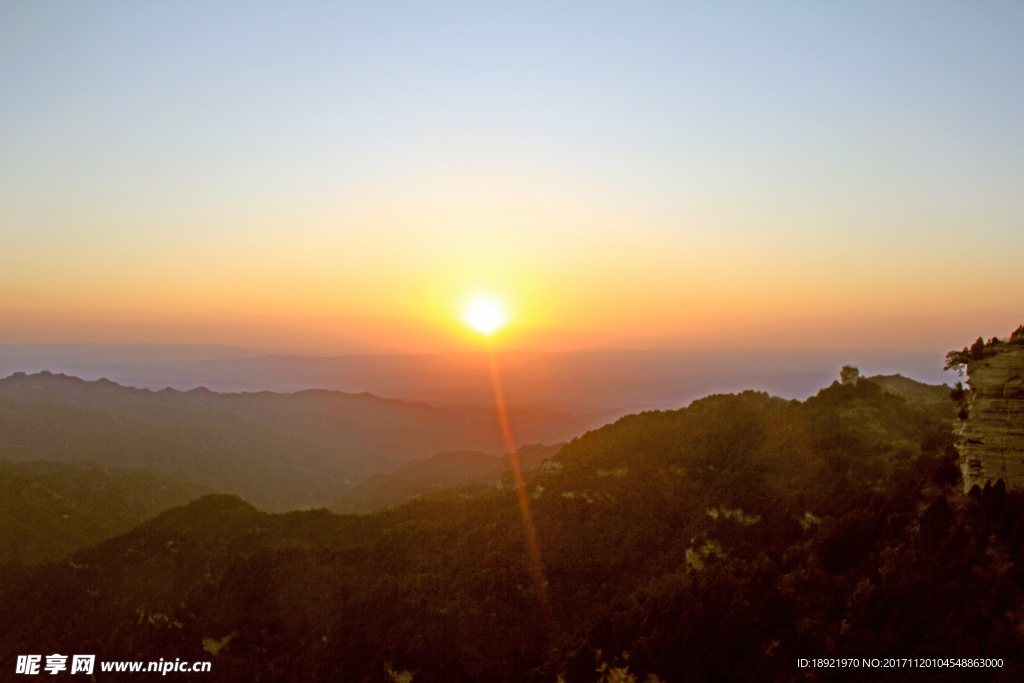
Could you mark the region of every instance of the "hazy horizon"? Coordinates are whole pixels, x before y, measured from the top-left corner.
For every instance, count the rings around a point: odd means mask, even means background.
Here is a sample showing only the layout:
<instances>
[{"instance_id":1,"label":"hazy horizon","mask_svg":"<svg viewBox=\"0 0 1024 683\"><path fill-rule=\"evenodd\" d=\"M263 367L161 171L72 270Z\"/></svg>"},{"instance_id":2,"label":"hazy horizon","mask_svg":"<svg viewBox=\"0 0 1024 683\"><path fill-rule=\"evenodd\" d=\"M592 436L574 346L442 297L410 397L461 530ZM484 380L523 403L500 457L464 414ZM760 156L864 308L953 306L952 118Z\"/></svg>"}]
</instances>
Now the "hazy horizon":
<instances>
[{"instance_id":1,"label":"hazy horizon","mask_svg":"<svg viewBox=\"0 0 1024 683\"><path fill-rule=\"evenodd\" d=\"M758 390L789 399L805 399L836 380L841 365L856 364L865 376L900 374L928 384L954 384L960 377L943 369L943 354L904 351L848 350L713 349L709 350L631 350L571 352L498 352L495 358L502 375L507 402L515 407L534 406L579 414L602 415L608 420L644 409L676 409L708 394ZM454 406L492 406L493 396L488 356L483 352L323 356L277 355L224 347L157 345L14 346L0 345L0 378L19 372L51 371L90 380L108 379L123 385L158 391L168 387L183 391L202 387L219 392L296 391L323 389Z\"/></svg>"}]
</instances>

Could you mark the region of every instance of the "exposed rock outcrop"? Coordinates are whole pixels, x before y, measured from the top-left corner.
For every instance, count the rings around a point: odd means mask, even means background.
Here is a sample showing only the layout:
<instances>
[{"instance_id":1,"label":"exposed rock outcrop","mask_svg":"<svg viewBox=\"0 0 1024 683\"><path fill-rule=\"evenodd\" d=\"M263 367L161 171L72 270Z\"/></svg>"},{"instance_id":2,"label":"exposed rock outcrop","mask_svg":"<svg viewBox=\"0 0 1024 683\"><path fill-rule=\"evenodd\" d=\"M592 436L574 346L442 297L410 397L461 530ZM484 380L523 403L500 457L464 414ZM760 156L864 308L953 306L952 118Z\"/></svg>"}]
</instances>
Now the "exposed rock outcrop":
<instances>
[{"instance_id":1,"label":"exposed rock outcrop","mask_svg":"<svg viewBox=\"0 0 1024 683\"><path fill-rule=\"evenodd\" d=\"M970 390L964 395L965 407L956 428L965 492L975 485L982 487L1002 479L1008 489L1024 489L1024 329L1019 328L1007 341L992 339L986 344L973 346L966 364Z\"/></svg>"},{"instance_id":2,"label":"exposed rock outcrop","mask_svg":"<svg viewBox=\"0 0 1024 683\"><path fill-rule=\"evenodd\" d=\"M849 365L844 365L841 369L840 373L841 383L843 385L856 385L860 378L859 371L857 367Z\"/></svg>"}]
</instances>

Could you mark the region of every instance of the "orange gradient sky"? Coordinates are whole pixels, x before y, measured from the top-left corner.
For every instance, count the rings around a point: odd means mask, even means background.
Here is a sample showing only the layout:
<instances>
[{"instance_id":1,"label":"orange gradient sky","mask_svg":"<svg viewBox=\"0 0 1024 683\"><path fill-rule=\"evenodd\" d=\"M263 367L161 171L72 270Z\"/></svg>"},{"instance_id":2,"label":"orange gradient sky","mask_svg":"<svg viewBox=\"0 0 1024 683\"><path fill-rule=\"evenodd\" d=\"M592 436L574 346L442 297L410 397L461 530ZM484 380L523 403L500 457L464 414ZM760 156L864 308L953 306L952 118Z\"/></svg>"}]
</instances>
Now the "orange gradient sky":
<instances>
[{"instance_id":1,"label":"orange gradient sky","mask_svg":"<svg viewBox=\"0 0 1024 683\"><path fill-rule=\"evenodd\" d=\"M25 3L0 6L0 283L0 343L101 342L217 343L312 354L415 352L480 348L480 338L461 321L467 300L482 293L505 302L511 321L496 335L500 347L539 350L697 347L952 348L978 335L1004 335L1024 321L1024 47L1024 9L1015 4L719 3L680 8L619 3L538 7L404 4L339 8L329 4L249 5L225 2L200 5L100 3L53 6Z\"/></svg>"}]
</instances>

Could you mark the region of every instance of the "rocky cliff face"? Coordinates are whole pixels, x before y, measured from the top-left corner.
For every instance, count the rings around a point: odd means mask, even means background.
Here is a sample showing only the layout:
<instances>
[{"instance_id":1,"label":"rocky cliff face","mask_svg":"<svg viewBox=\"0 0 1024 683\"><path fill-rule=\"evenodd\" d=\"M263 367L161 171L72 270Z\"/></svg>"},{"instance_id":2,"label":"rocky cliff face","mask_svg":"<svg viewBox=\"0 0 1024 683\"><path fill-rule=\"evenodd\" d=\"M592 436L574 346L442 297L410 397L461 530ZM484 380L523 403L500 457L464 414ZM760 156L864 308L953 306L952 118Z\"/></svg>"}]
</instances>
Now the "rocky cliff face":
<instances>
[{"instance_id":1,"label":"rocky cliff face","mask_svg":"<svg viewBox=\"0 0 1024 683\"><path fill-rule=\"evenodd\" d=\"M1024 331L1020 329L1007 341L992 340L977 351L967 365L969 391L965 397L966 404L956 428L958 436L957 447L959 451L965 491L976 485L983 487L1002 478L1008 489L1024 489Z\"/></svg>"}]
</instances>

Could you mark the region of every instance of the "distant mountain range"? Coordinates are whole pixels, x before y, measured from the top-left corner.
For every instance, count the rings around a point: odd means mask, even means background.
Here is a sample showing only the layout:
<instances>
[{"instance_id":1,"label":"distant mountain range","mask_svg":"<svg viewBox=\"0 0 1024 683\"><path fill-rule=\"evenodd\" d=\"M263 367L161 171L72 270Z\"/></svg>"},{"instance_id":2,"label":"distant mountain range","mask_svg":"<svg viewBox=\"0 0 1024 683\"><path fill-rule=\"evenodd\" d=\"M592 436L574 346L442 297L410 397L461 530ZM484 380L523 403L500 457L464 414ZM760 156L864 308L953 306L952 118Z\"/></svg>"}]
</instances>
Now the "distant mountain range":
<instances>
[{"instance_id":1,"label":"distant mountain range","mask_svg":"<svg viewBox=\"0 0 1024 683\"><path fill-rule=\"evenodd\" d=\"M496 455L503 452L495 410L481 407L449 408L360 394L313 390L284 395L270 392L225 394L202 389L153 391L122 386L108 380L90 381L43 371L32 375L17 373L0 381L0 459L19 461L91 462L114 468L143 468L220 491L240 494L266 510L280 510L323 506L335 502L343 491L376 472L386 472L403 462L442 451L475 450ZM527 443L564 441L599 425L600 421L539 407L514 410L509 414L517 437Z\"/></svg>"}]
</instances>

